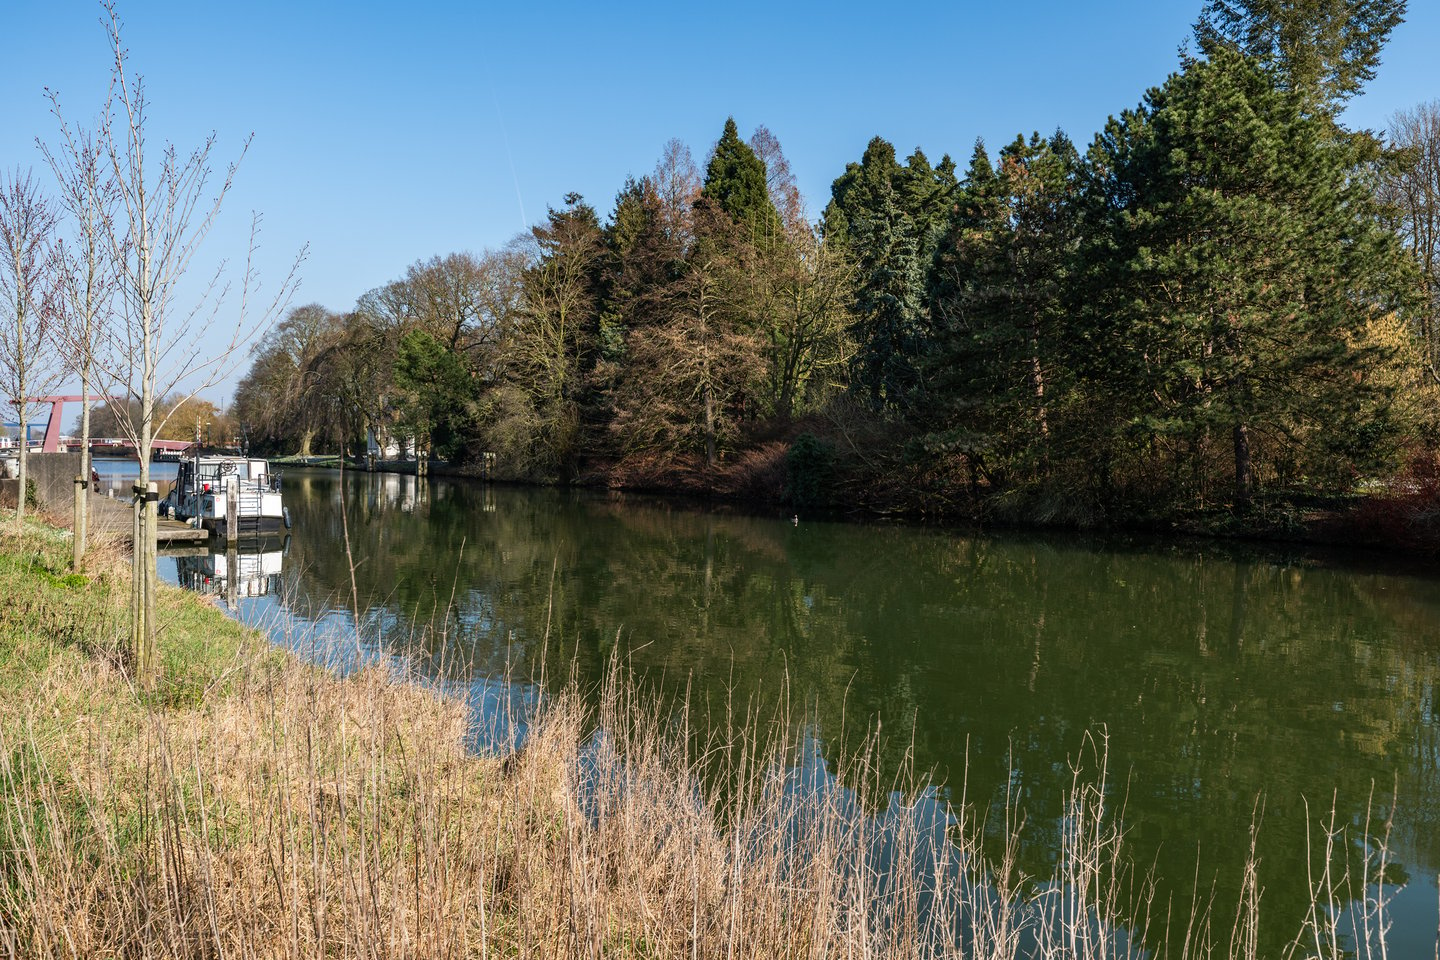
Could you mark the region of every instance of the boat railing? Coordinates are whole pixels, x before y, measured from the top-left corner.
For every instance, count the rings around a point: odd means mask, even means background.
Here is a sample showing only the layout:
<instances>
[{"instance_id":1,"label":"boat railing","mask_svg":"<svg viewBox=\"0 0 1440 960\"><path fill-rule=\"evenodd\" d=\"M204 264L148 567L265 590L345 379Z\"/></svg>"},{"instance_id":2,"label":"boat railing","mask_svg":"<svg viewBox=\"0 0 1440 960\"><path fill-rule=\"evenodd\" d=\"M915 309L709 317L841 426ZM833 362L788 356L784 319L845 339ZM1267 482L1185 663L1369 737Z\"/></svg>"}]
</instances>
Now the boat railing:
<instances>
[{"instance_id":1,"label":"boat railing","mask_svg":"<svg viewBox=\"0 0 1440 960\"><path fill-rule=\"evenodd\" d=\"M216 492L222 492L227 485L233 482L241 492L275 492L280 489L279 478L267 475L259 478L236 477L234 473L201 473L191 481L202 490L207 487Z\"/></svg>"}]
</instances>

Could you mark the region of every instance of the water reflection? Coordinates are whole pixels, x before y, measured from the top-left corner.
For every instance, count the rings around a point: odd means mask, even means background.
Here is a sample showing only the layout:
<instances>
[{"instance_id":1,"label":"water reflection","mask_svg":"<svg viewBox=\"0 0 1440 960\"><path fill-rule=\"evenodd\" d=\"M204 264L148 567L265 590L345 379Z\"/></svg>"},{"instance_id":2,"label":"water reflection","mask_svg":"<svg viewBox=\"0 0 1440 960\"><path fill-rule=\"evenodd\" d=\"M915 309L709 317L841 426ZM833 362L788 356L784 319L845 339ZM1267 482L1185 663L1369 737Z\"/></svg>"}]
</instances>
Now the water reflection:
<instances>
[{"instance_id":1,"label":"water reflection","mask_svg":"<svg viewBox=\"0 0 1440 960\"><path fill-rule=\"evenodd\" d=\"M665 689L688 692L701 716L788 696L811 718L827 766L878 728L882 760L892 768L909 759L989 807L1013 792L1028 815L1019 867L1031 875L1047 875L1059 848L1071 759L1089 730L1108 737L1113 804L1123 806L1135 860L1156 872L1173 917L1187 918L1193 886L1218 884L1213 916L1232 917L1251 825L1257 817L1269 954L1298 929L1307 902L1307 832L1333 803L1341 823L1361 823L1371 798L1394 818L1395 881L1409 881L1395 901L1394 955L1433 954L1440 845L1440 725L1434 696L1440 673L1440 590L1430 574L1337 566L1299 555L1229 552L1191 545L1102 545L1065 538L975 537L935 531L721 515L609 495L512 489L400 476L292 471L284 487L296 527L281 579L283 602L262 598L284 622L327 630L345 663L363 639L481 705L494 698L499 677L538 677L541 662L573 664L583 682L597 682L616 650ZM345 539L347 524L362 629L356 638Z\"/></svg>"},{"instance_id":2,"label":"water reflection","mask_svg":"<svg viewBox=\"0 0 1440 960\"><path fill-rule=\"evenodd\" d=\"M181 586L203 595L218 597L234 607L241 598L249 599L278 595L285 553L290 541L287 537L281 540L251 538L232 545L227 549L215 541L205 546L172 549L167 552L175 561L175 580Z\"/></svg>"}]
</instances>

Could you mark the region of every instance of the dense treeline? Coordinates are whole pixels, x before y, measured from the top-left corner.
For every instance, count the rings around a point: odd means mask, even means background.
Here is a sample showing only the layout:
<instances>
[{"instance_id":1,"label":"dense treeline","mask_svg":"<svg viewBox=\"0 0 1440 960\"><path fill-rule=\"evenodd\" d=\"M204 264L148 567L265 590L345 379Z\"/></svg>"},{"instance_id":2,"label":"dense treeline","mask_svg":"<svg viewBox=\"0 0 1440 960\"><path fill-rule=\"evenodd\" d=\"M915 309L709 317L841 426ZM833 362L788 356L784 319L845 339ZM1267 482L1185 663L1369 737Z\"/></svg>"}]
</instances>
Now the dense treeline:
<instances>
[{"instance_id":1,"label":"dense treeline","mask_svg":"<svg viewBox=\"0 0 1440 960\"><path fill-rule=\"evenodd\" d=\"M1375 70L1385 39L1403 14L1403 1L1275 4L1264 0L1210 0L1177 72L1107 124L1084 151L1062 132L1018 137L995 154L978 142L964 172L947 155L934 165L920 149L903 159L880 137L836 179L822 217L811 223L777 139L762 126L746 142L730 119L700 172L685 145L671 141L651 174L624 183L607 218L573 193L540 224L502 250L433 258L363 297L348 314L302 306L268 335L237 394L236 411L254 444L283 453L361 444L366 437L411 438L423 454L464 464L492 452L497 474L518 479L697 489L772 499L1084 522L1217 506L1245 511L1261 496L1343 492L1393 477L1407 459L1433 447L1436 335L1436 108L1399 116L1391 142L1343 127L1337 115Z\"/></svg>"}]
</instances>

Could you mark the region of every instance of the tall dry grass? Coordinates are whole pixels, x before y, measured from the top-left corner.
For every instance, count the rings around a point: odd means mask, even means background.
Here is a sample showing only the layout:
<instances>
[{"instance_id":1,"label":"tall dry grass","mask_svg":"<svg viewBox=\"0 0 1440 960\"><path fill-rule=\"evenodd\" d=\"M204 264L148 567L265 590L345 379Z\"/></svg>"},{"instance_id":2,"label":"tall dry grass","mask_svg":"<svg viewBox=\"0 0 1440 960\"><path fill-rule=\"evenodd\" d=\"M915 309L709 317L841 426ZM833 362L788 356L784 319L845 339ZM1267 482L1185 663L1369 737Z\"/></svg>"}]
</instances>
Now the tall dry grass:
<instances>
[{"instance_id":1,"label":"tall dry grass","mask_svg":"<svg viewBox=\"0 0 1440 960\"><path fill-rule=\"evenodd\" d=\"M466 749L472 721L456 701L373 667L343 680L292 659L238 654L201 698L140 704L116 660L71 651L37 667L27 696L0 704L0 955L15 957L478 957L631 958L843 957L850 958L1258 958L1264 899L1251 854L1234 918L1195 909L1171 943L1168 907L1155 902L1154 884L1126 858L1122 811L1113 809L1104 736L1090 736L1075 759L1054 872L1046 877L1021 876L1018 853L1027 828L1016 796L1001 806L1002 823L985 823L958 782L950 800L909 771L882 777L875 743L828 769L808 726L784 706L700 721L683 708L666 710L617 664L597 691L570 684L531 715L491 716L500 742L480 756ZM1312 911L1285 956L1386 960L1385 826L1362 825L1370 856L1353 873L1335 871L1348 829L1332 819L1317 827ZM1000 855L986 858L980 840L987 832L1001 836Z\"/></svg>"},{"instance_id":2,"label":"tall dry grass","mask_svg":"<svg viewBox=\"0 0 1440 960\"><path fill-rule=\"evenodd\" d=\"M828 775L813 744L787 718L746 715L700 735L684 714L666 716L618 669L593 699L574 688L543 706L519 752L477 757L464 750L467 720L457 704L372 670L342 681L294 663L245 675L228 696L195 713L152 711L131 731L78 728L58 755L27 722L6 724L0 755L4 808L0 951L15 957L855 957L1096 958L1144 956L1153 886L1125 860L1123 832L1107 803L1103 740L1089 744L1087 765L1076 767L1054 876L1022 879L1014 864L1024 825L1015 803L1006 805L1004 856L987 864L969 806L880 778L869 755L851 757L840 777ZM1313 878L1315 908L1290 955L1386 957L1384 897L1372 894L1374 877L1320 874ZM1175 957L1256 957L1262 899L1251 864L1236 918L1192 917L1184 943L1150 943L1154 952ZM1321 842L1335 844L1343 832L1333 823ZM1316 865L1332 864L1334 848L1317 852Z\"/></svg>"}]
</instances>

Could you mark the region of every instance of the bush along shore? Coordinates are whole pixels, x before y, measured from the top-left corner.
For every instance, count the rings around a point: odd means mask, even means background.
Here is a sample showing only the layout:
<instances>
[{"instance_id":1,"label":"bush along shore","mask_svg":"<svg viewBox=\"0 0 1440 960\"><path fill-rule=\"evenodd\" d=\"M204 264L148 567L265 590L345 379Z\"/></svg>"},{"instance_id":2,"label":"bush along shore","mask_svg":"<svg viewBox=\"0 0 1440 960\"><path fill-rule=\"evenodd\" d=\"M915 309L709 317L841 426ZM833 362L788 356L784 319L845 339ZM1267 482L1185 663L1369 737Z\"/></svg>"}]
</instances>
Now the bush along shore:
<instances>
[{"instance_id":1,"label":"bush along shore","mask_svg":"<svg viewBox=\"0 0 1440 960\"><path fill-rule=\"evenodd\" d=\"M978 492L902 462L865 462L820 424L796 424L784 439L770 440L708 471L700 465L672 463L639 473L607 463L594 464L568 486L632 494L661 496L714 508L730 506L769 515L843 518L970 529L1019 529L1207 538L1377 550L1420 556L1440 554L1440 454L1415 454L1395 477L1346 493L1320 493L1289 489L1258 494L1243 514L1222 502L1176 510L1160 502L1151 510L1073 515L1057 508L1059 500L1037 499L1022 492ZM557 484L512 475L491 460L456 461L376 460L345 458L345 471L414 474L536 486ZM340 468L340 456L272 458L270 463L284 467Z\"/></svg>"},{"instance_id":2,"label":"bush along shore","mask_svg":"<svg viewBox=\"0 0 1440 960\"><path fill-rule=\"evenodd\" d=\"M987 819L965 802L963 786L946 793L909 776L883 778L865 750L827 771L805 723L786 715L733 711L737 719L703 725L683 708L663 712L618 665L598 690L562 687L525 720L526 739L477 753L466 748L473 722L459 702L374 666L342 678L296 659L194 595L164 589L159 604L161 678L149 693L132 684L124 656L126 557L117 547L95 550L84 572L69 572L67 531L34 522L0 535L0 955L11 957L932 957L1261 957L1264 903L1253 866L1232 878L1236 915L1171 917L1145 873L1128 865L1121 817L1110 806L1103 737L1082 743L1052 877L1020 877L1014 863L1025 819L1014 803ZM1355 833L1317 834L1314 904L1285 956L1385 957L1385 825L1376 822ZM1364 848L1352 871L1329 870L1333 853ZM985 834L1000 838L998 858L980 852Z\"/></svg>"}]
</instances>

